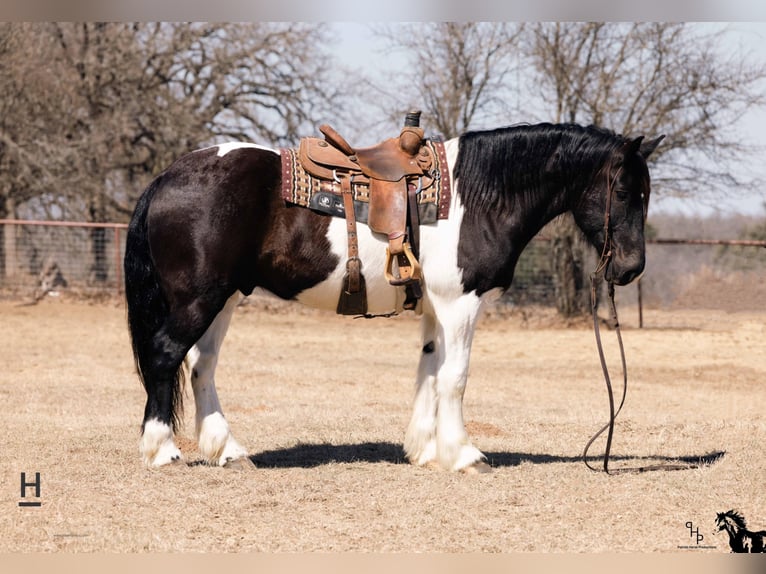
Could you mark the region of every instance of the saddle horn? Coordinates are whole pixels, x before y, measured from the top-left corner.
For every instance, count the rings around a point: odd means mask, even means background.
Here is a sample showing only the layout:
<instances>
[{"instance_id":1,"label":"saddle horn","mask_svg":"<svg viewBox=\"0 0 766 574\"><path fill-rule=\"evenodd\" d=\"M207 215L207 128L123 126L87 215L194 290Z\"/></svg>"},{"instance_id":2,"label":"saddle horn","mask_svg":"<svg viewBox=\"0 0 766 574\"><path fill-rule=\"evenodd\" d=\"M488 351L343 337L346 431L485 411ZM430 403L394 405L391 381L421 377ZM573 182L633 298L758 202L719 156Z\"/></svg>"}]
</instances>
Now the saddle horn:
<instances>
[{"instance_id":1,"label":"saddle horn","mask_svg":"<svg viewBox=\"0 0 766 574\"><path fill-rule=\"evenodd\" d=\"M421 110L407 112L405 119L404 126L400 132L399 143L400 148L408 154L414 156L419 150L422 144L424 136L424 131L420 126L420 122Z\"/></svg>"}]
</instances>

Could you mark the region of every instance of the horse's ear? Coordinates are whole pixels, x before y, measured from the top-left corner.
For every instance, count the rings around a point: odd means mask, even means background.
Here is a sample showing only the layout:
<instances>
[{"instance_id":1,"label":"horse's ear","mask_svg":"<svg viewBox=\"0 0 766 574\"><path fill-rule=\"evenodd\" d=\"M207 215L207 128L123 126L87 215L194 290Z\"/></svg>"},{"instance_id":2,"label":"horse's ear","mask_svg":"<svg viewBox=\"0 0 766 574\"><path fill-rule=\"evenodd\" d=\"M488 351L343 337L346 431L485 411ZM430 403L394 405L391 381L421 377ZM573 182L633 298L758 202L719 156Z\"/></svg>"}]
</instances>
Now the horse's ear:
<instances>
[{"instance_id":1,"label":"horse's ear","mask_svg":"<svg viewBox=\"0 0 766 574\"><path fill-rule=\"evenodd\" d=\"M639 150L644 159L647 159L652 152L657 148L659 144L666 136L663 134L655 139L645 142L641 143Z\"/></svg>"},{"instance_id":2,"label":"horse's ear","mask_svg":"<svg viewBox=\"0 0 766 574\"><path fill-rule=\"evenodd\" d=\"M639 136L634 139L626 142L622 145L621 152L624 159L631 156L635 153L639 151L642 142L645 136Z\"/></svg>"}]
</instances>

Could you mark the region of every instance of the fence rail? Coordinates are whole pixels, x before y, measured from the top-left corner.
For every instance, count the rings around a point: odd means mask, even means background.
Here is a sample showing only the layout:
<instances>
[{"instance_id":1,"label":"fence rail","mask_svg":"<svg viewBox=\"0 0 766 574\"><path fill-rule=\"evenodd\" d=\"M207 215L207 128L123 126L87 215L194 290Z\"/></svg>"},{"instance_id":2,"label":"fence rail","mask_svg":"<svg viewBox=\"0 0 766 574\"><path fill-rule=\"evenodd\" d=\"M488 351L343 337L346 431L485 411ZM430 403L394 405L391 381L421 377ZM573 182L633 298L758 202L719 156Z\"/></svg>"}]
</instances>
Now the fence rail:
<instances>
[{"instance_id":1,"label":"fence rail","mask_svg":"<svg viewBox=\"0 0 766 574\"><path fill-rule=\"evenodd\" d=\"M11 298L38 296L59 289L75 293L120 295L123 290L122 266L127 224L0 219L0 297ZM730 239L697 239L657 238L647 241L647 271L637 284L620 290L621 305L637 306L639 323L643 323L643 308L716 308L726 310L762 310L766 292L766 241ZM549 242L540 237L523 252L506 300L516 306L555 306L555 292Z\"/></svg>"},{"instance_id":2,"label":"fence rail","mask_svg":"<svg viewBox=\"0 0 766 574\"><path fill-rule=\"evenodd\" d=\"M766 241L758 240L733 240L711 239L671 239L653 239L647 240L647 243L663 245L706 245L729 246L766 247Z\"/></svg>"},{"instance_id":3,"label":"fence rail","mask_svg":"<svg viewBox=\"0 0 766 574\"><path fill-rule=\"evenodd\" d=\"M119 294L123 288L122 269L126 224L118 223L105 223L0 219L0 287L6 292L14 294L47 292L54 288L64 287L82 292L112 292Z\"/></svg>"}]
</instances>

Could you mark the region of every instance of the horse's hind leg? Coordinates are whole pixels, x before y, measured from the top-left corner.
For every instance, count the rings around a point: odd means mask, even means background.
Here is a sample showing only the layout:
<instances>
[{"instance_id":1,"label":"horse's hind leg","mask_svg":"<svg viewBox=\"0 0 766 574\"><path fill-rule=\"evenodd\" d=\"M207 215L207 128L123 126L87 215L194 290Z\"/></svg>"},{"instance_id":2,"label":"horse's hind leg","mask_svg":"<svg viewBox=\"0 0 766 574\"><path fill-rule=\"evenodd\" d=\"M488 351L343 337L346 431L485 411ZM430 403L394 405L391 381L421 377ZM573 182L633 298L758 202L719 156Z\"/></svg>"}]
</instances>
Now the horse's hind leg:
<instances>
[{"instance_id":1,"label":"horse's hind leg","mask_svg":"<svg viewBox=\"0 0 766 574\"><path fill-rule=\"evenodd\" d=\"M150 467L158 467L182 460L182 456L173 439L174 419L180 398L178 391L180 386L179 369L186 351L185 346L175 342L167 336L164 329L153 337L153 356L158 357L149 364L143 363L142 368L147 398L139 447L144 463Z\"/></svg>"},{"instance_id":2,"label":"horse's hind leg","mask_svg":"<svg viewBox=\"0 0 766 574\"><path fill-rule=\"evenodd\" d=\"M185 356L196 340L204 333L223 303L217 294L198 298L169 312L156 332L148 339L145 347L141 349L141 367L147 398L139 448L146 465L152 467L158 467L181 460L182 456L173 439L174 426L180 416L182 371L181 367Z\"/></svg>"},{"instance_id":3,"label":"horse's hind leg","mask_svg":"<svg viewBox=\"0 0 766 574\"><path fill-rule=\"evenodd\" d=\"M196 343L189 352L187 356L196 408L195 422L200 452L209 464L223 466L234 461L251 466L247 451L232 436L228 423L224 417L215 387L214 375L220 348L235 309L244 296L238 292L231 297L202 337Z\"/></svg>"}]
</instances>

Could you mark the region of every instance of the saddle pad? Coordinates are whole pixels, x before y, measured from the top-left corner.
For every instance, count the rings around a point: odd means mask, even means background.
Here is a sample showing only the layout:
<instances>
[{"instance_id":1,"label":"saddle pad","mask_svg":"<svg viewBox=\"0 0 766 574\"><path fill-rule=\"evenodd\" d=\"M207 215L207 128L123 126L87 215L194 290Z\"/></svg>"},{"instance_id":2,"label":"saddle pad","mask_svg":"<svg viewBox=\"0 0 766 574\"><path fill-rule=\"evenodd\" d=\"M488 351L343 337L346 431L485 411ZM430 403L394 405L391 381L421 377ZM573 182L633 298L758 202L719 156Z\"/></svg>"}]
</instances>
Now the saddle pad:
<instances>
[{"instance_id":1,"label":"saddle pad","mask_svg":"<svg viewBox=\"0 0 766 574\"><path fill-rule=\"evenodd\" d=\"M345 217L340 183L333 180L316 178L306 172L300 162L298 149L280 148L282 171L282 198L288 203L310 208L320 212L339 217ZM421 224L435 223L437 219L445 219L449 216L450 194L450 182L444 145L441 141L427 140L427 144L433 153L434 165L428 177L433 178L432 183L418 193L418 209ZM369 181L352 184L356 219L366 224L369 204Z\"/></svg>"}]
</instances>

